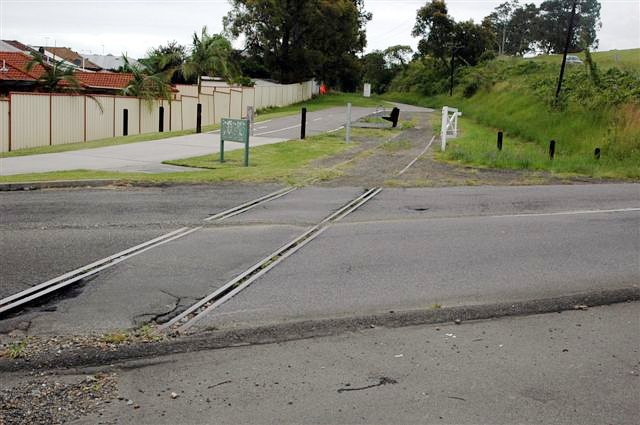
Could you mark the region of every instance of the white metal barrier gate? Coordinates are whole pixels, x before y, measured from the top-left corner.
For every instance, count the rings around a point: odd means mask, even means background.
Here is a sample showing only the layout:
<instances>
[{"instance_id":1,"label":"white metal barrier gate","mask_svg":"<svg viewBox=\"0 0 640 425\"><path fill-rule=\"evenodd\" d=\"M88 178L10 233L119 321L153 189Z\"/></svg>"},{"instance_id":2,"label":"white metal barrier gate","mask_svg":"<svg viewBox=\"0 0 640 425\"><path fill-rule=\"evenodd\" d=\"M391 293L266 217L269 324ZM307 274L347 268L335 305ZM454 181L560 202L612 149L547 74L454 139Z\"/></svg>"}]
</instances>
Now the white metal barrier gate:
<instances>
[{"instance_id":1,"label":"white metal barrier gate","mask_svg":"<svg viewBox=\"0 0 640 425\"><path fill-rule=\"evenodd\" d=\"M462 115L456 108L452 108L445 105L442 110L441 140L441 150L443 151L446 149L447 137L457 137L458 117Z\"/></svg>"}]
</instances>

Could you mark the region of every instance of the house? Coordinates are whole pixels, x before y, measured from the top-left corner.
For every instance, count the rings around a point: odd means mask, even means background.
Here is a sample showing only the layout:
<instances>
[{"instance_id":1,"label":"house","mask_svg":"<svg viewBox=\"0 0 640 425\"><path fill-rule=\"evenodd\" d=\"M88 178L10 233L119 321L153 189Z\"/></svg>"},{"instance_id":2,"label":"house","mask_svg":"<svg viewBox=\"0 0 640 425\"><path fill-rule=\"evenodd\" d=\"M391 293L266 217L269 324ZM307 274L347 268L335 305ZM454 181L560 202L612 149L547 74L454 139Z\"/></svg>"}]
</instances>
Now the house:
<instances>
[{"instance_id":1,"label":"house","mask_svg":"<svg viewBox=\"0 0 640 425\"><path fill-rule=\"evenodd\" d=\"M105 70L112 71L119 71L123 69L125 64L123 58L120 56L115 56L111 54L105 55L96 55L92 54L90 55L84 55L84 57L94 64ZM131 65L139 68L143 68L143 65L134 59L128 58L129 62Z\"/></svg>"},{"instance_id":2,"label":"house","mask_svg":"<svg viewBox=\"0 0 640 425\"><path fill-rule=\"evenodd\" d=\"M43 46L44 50L51 53L54 59L59 60L61 59L83 70L99 71L103 69L102 68L76 52L71 49L67 47L57 47Z\"/></svg>"},{"instance_id":3,"label":"house","mask_svg":"<svg viewBox=\"0 0 640 425\"><path fill-rule=\"evenodd\" d=\"M13 91L27 92L34 91L41 91L37 81L46 71L43 66L37 65L28 72L26 68L27 63L31 60L31 56L21 52L10 51L12 52L0 52L0 95L7 95ZM133 74L127 73L95 72L76 71L74 74L80 85L80 91L84 93L97 94L120 94L133 78Z\"/></svg>"}]
</instances>

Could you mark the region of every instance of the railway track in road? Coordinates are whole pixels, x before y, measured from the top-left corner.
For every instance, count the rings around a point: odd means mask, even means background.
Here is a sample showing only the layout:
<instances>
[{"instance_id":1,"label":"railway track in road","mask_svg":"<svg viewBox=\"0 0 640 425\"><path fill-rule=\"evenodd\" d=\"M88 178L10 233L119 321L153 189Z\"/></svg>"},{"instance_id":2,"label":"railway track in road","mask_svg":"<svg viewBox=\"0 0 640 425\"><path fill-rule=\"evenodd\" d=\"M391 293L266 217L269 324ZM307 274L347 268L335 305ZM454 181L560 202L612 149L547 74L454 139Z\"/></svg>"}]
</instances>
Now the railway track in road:
<instances>
[{"instance_id":1,"label":"railway track in road","mask_svg":"<svg viewBox=\"0 0 640 425\"><path fill-rule=\"evenodd\" d=\"M383 188L377 187L366 190L363 194L349 202L300 235L264 258L228 282L218 289L194 304L186 310L163 325L159 329L168 332L184 333L203 317L216 308L243 290L256 280L324 232L331 224L340 220L360 207L380 193Z\"/></svg>"},{"instance_id":2,"label":"railway track in road","mask_svg":"<svg viewBox=\"0 0 640 425\"><path fill-rule=\"evenodd\" d=\"M201 230L205 225L192 227L183 227L109 256L63 274L0 300L0 316L24 306L49 296L54 293L69 287L97 274L104 270L135 256L162 245ZM205 218L204 221L208 223L219 222L231 217L241 214L261 205L284 196L297 189L292 187L288 187L277 191Z\"/></svg>"}]
</instances>

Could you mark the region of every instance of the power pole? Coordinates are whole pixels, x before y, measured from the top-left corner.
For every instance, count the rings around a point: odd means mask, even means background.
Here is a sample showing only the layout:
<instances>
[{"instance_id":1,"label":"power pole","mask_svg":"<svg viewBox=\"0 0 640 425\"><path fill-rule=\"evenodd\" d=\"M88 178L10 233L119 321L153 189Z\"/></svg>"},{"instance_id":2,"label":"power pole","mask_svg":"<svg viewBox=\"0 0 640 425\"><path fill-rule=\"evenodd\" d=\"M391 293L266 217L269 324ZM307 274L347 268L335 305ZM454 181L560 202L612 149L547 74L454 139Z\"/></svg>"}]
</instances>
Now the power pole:
<instances>
[{"instance_id":1,"label":"power pole","mask_svg":"<svg viewBox=\"0 0 640 425\"><path fill-rule=\"evenodd\" d=\"M450 96L454 95L453 94L454 80L454 70L455 52L457 48L457 47L452 45L451 47L451 51L450 74Z\"/></svg>"},{"instance_id":2,"label":"power pole","mask_svg":"<svg viewBox=\"0 0 640 425\"><path fill-rule=\"evenodd\" d=\"M555 96L555 102L557 103L558 99L561 89L566 63L566 58L568 53L569 45L571 40L573 29L573 23L575 15L576 10L577 0L573 0L572 9L570 17L569 22L567 33L566 41L563 54L563 58L559 77L558 84Z\"/></svg>"}]
</instances>

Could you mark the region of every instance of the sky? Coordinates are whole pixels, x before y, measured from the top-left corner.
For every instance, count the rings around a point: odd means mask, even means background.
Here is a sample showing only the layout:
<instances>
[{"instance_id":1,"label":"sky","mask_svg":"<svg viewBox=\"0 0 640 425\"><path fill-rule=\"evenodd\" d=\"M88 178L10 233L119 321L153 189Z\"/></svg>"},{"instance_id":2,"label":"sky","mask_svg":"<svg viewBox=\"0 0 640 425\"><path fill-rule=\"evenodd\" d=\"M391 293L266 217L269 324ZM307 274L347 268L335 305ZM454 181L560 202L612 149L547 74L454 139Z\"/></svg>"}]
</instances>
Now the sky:
<instances>
[{"instance_id":1,"label":"sky","mask_svg":"<svg viewBox=\"0 0 640 425\"><path fill-rule=\"evenodd\" d=\"M143 57L148 49L173 40L189 46L192 33L205 25L214 33L222 31L222 18L230 9L229 0L8 0L0 0L0 39L15 39L30 45L46 45L71 48L82 54L126 54L135 58ZM366 51L385 48L391 45L406 44L415 49L418 40L410 36L418 8L425 4L426 0L365 0L365 9L373 13L373 18L367 27L368 45ZM601 0L602 7L601 11L602 27L599 32L600 46L598 50L640 48L640 0ZM477 23L503 1L483 0L446 0L450 14L458 21L472 19ZM243 40L235 40L233 45L240 48Z\"/></svg>"}]
</instances>

